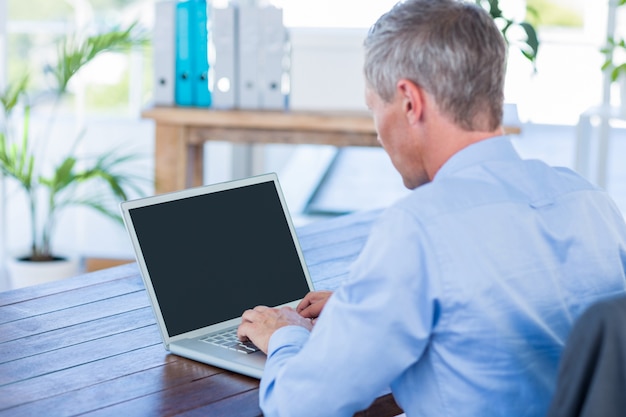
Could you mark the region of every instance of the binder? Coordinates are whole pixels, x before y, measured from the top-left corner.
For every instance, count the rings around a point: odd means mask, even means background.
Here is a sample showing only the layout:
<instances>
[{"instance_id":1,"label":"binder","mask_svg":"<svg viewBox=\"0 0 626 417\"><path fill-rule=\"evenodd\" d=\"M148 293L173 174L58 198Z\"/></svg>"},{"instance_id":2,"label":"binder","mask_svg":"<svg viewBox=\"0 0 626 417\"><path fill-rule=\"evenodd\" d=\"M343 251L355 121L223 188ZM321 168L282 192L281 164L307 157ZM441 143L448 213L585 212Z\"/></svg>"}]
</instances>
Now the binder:
<instances>
[{"instance_id":1,"label":"binder","mask_svg":"<svg viewBox=\"0 0 626 417\"><path fill-rule=\"evenodd\" d=\"M260 108L259 74L259 54L260 45L259 41L260 27L259 10L256 6L244 5L240 5L238 12L239 16L238 29L239 39L238 64L238 86L239 108L244 109L256 109Z\"/></svg>"},{"instance_id":2,"label":"binder","mask_svg":"<svg viewBox=\"0 0 626 417\"><path fill-rule=\"evenodd\" d=\"M208 56L208 19L207 4L206 0L195 0L192 4L192 16L190 24L190 28L192 31L189 36L194 39L192 43L193 47L191 57L191 65L192 71L191 75L192 101L195 106L208 107L211 105L211 94L209 90L208 73L209 73Z\"/></svg>"},{"instance_id":3,"label":"binder","mask_svg":"<svg viewBox=\"0 0 626 417\"><path fill-rule=\"evenodd\" d=\"M176 60L175 101L178 106L210 106L211 102L210 92L208 88L208 46L207 5L206 0L187 0L176 3Z\"/></svg>"},{"instance_id":4,"label":"binder","mask_svg":"<svg viewBox=\"0 0 626 417\"><path fill-rule=\"evenodd\" d=\"M153 101L156 106L171 106L175 104L174 94L175 76L175 64L176 60L175 51L175 26L176 0L163 0L155 3L155 17L153 33Z\"/></svg>"},{"instance_id":5,"label":"binder","mask_svg":"<svg viewBox=\"0 0 626 417\"><path fill-rule=\"evenodd\" d=\"M211 23L210 29L211 43L213 51L210 65L213 71L212 96L213 107L220 109L232 109L238 107L237 92L237 58L238 50L237 9L231 5L225 8L212 8L210 17Z\"/></svg>"},{"instance_id":6,"label":"binder","mask_svg":"<svg viewBox=\"0 0 626 417\"><path fill-rule=\"evenodd\" d=\"M190 21L192 13L192 1L179 1L176 6L176 22L175 53L176 57L175 66L176 77L175 82L175 104L182 106L191 106L193 103L193 99L191 78L192 66L191 62L192 44L193 40L190 34Z\"/></svg>"},{"instance_id":7,"label":"binder","mask_svg":"<svg viewBox=\"0 0 626 417\"><path fill-rule=\"evenodd\" d=\"M259 86L260 90L260 105L263 109L280 110L285 109L285 97L282 90L282 83L284 72L284 68L285 48L287 35L286 30L283 24L283 10L273 6L268 6L260 9L260 22L261 33L260 62L261 74Z\"/></svg>"}]
</instances>

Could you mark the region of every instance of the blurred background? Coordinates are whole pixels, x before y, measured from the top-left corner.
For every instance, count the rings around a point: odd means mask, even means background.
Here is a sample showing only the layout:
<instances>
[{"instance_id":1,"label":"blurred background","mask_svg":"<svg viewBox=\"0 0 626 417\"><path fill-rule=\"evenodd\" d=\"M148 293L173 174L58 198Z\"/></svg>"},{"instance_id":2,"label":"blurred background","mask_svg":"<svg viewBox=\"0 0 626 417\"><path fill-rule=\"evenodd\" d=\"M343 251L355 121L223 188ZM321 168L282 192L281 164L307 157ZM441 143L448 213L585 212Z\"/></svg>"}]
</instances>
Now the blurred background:
<instances>
[{"instance_id":1,"label":"blurred background","mask_svg":"<svg viewBox=\"0 0 626 417\"><path fill-rule=\"evenodd\" d=\"M507 0L499 3L507 15L531 22L537 29L540 45L535 66L516 50L510 50L506 87L507 121L521 130L511 138L523 156L578 169L592 181L597 182L599 169L606 169L606 179L599 184L609 191L622 211L626 212L626 164L621 160L626 154L626 118L619 114L610 120L608 156L605 163L592 148L578 148L581 135L592 144L598 141L599 122L594 119L594 108L604 103L619 107L619 83L610 83L601 69L606 58L602 51L610 28L609 1L559 0ZM32 107L31 124L32 134L46 136L50 154L62 153L74 143L77 132L84 132L83 149L87 153L118 146L146 156L132 168L147 178L144 194L153 194L154 121L140 118L142 110L151 106L153 75L153 48L149 43L125 53L106 53L94 60L70 88L71 95L62 101L56 127L50 131L46 103ZM385 207L407 192L383 151L378 148L336 148L324 145L263 145L256 153L262 157L254 173L273 171L278 172L296 225L350 212ZM68 33L95 32L102 28L137 21L149 36L154 29L155 0L0 0L0 89L26 73L31 74L29 100L38 101L50 82L45 69L55 52L55 40ZM357 51L370 25L396 2L391 0L276 0L267 2L283 9L285 25L292 35L292 52L316 44L332 53L341 46ZM59 221L55 245L68 255L82 259L90 258L133 259L133 254L124 229L99 215L80 207L65 213ZM3 263L6 258L25 249L30 233L22 220L26 212L25 201L10 182L4 181L0 204L0 290L9 288ZM206 184L235 178L237 161L229 143L212 142L206 145ZM323 106L365 110L362 92L356 92L348 87L336 89L336 96L322 98ZM329 60L307 70L304 78L315 78L321 68L338 74L353 66L355 77L360 76L360 63ZM612 9L617 23L617 32L626 28L626 6ZM309 100L319 106L319 97L298 96L298 105L305 109ZM582 151L586 162L582 165L576 162ZM217 7L229 2L214 0L212 4ZM346 83L339 78L328 82Z\"/></svg>"}]
</instances>

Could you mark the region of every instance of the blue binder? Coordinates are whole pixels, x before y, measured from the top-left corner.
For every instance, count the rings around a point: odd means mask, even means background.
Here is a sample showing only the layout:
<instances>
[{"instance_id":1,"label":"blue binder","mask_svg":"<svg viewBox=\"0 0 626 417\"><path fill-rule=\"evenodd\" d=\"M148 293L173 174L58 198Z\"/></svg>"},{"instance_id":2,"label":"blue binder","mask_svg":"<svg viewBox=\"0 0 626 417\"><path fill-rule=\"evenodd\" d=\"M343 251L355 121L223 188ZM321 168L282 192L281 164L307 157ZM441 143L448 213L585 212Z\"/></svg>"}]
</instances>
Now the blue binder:
<instances>
[{"instance_id":1,"label":"blue binder","mask_svg":"<svg viewBox=\"0 0 626 417\"><path fill-rule=\"evenodd\" d=\"M193 105L191 79L191 42L189 26L190 17L190 6L192 3L188 1L179 1L176 7L176 36L175 41L176 57L175 70L176 74L175 85L175 101L177 105L186 106Z\"/></svg>"},{"instance_id":2,"label":"blue binder","mask_svg":"<svg viewBox=\"0 0 626 417\"><path fill-rule=\"evenodd\" d=\"M209 90L208 75L209 71L208 56L208 17L206 0L196 0L194 6L195 18L191 20L195 26L191 26L194 32L191 36L195 36L195 47L193 51L192 68L192 90L194 101L194 105L208 108L211 104L211 94Z\"/></svg>"},{"instance_id":3,"label":"blue binder","mask_svg":"<svg viewBox=\"0 0 626 417\"><path fill-rule=\"evenodd\" d=\"M211 103L211 98L208 86L208 46L207 5L206 0L179 0L176 9L176 69L175 100L177 105L184 106L199 106L208 107Z\"/></svg>"}]
</instances>

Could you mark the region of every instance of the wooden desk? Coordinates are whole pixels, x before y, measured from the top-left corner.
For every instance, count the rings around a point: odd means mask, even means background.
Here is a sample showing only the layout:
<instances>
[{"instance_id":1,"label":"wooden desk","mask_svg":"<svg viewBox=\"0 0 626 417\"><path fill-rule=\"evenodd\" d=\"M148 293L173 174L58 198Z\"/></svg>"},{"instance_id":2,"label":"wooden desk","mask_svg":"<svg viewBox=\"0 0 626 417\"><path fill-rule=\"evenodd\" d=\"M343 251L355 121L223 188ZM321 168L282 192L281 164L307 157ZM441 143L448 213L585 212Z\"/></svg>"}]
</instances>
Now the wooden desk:
<instances>
[{"instance_id":1,"label":"wooden desk","mask_svg":"<svg viewBox=\"0 0 626 417\"><path fill-rule=\"evenodd\" d=\"M262 415L258 405L258 381L253 379L169 354L164 349L136 264L134 263L48 284L0 293L0 416L45 416L87 414L91 416L162 416L166 415L247 417ZM335 289L345 277L348 267L360 251L377 213L371 212L311 224L298 230L303 249L316 289ZM393 416L401 413L390 394L377 399L369 409L357 415L362 416Z\"/></svg>"},{"instance_id":2,"label":"wooden desk","mask_svg":"<svg viewBox=\"0 0 626 417\"><path fill-rule=\"evenodd\" d=\"M203 146L206 141L223 141L242 144L261 144L274 143L331 145L340 147L347 146L379 146L375 129L371 116L365 112L338 112L330 113L316 112L246 111L238 110L226 111L191 108L157 107L143 111L142 117L156 121L155 144L155 190L157 194L200 185L203 180ZM504 130L508 133L518 133L520 128L513 126L506 126Z\"/></svg>"}]
</instances>

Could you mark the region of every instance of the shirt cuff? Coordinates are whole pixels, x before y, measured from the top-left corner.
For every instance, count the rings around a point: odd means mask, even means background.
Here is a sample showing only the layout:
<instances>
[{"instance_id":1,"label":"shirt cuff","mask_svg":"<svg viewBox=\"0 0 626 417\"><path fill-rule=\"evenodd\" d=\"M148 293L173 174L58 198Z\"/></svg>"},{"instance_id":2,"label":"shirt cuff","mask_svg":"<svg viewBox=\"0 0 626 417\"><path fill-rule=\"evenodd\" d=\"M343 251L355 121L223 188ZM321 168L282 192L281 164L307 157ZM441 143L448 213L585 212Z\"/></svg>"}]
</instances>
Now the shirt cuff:
<instances>
[{"instance_id":1,"label":"shirt cuff","mask_svg":"<svg viewBox=\"0 0 626 417\"><path fill-rule=\"evenodd\" d=\"M289 351L293 354L297 353L307 341L310 335L310 331L305 328L300 326L291 325L282 327L275 331L270 338L268 345L268 358L278 351L289 346Z\"/></svg>"}]
</instances>

